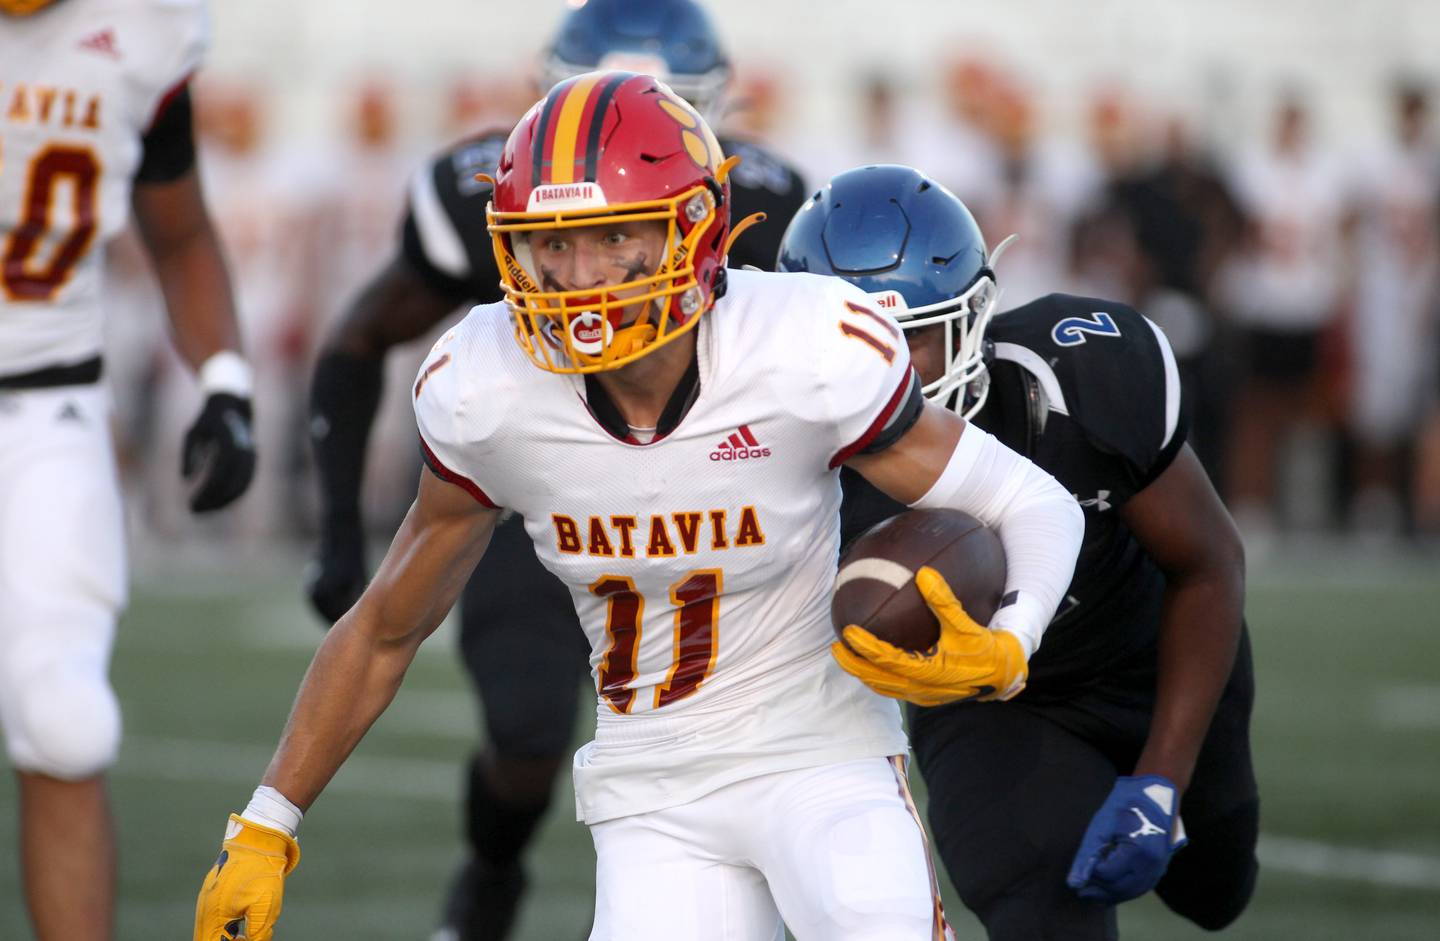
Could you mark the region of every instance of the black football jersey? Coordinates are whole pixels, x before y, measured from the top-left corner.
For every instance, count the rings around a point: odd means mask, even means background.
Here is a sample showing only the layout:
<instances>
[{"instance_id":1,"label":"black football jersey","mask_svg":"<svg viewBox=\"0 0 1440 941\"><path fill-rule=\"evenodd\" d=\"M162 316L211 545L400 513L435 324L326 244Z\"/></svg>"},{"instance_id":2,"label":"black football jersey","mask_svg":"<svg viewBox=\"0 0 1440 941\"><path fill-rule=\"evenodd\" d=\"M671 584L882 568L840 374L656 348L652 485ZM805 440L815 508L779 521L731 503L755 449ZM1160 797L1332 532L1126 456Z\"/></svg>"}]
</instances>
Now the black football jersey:
<instances>
[{"instance_id":1,"label":"black football jersey","mask_svg":"<svg viewBox=\"0 0 1440 941\"><path fill-rule=\"evenodd\" d=\"M1185 442L1188 429L1174 357L1167 340L1154 324L1126 305L1104 300L1053 294L995 317L986 335L991 387L985 406L973 421L1046 470L1075 495L1085 512L1085 533L1073 581L1031 663L1026 698L1039 699L1101 681L1107 670L1133 665L1137 655L1153 647L1159 631L1164 576L1118 515L1118 508L1166 470ZM904 508L846 469L842 528L845 541Z\"/></svg>"},{"instance_id":2,"label":"black football jersey","mask_svg":"<svg viewBox=\"0 0 1440 941\"><path fill-rule=\"evenodd\" d=\"M509 132L495 131L465 139L442 152L412 177L402 229L402 257L438 291L460 302L490 303L501 299L500 278L486 226L485 208L491 197L491 186L475 180L476 172L494 173ZM743 158L731 174L731 225L758 211L766 213L767 219L738 237L728 261L729 267L753 266L773 271L784 228L808 196L803 179L794 168L757 144L745 140L721 138L723 152Z\"/></svg>"}]
</instances>

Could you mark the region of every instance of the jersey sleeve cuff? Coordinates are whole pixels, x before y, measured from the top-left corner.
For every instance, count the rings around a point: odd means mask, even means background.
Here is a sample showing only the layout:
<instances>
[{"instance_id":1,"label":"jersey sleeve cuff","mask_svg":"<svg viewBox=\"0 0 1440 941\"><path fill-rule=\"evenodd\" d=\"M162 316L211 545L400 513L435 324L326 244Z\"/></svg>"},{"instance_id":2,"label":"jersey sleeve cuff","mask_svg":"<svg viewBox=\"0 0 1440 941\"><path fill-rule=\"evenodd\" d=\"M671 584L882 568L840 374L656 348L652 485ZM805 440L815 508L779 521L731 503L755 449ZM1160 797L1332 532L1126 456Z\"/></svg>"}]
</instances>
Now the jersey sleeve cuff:
<instances>
[{"instance_id":1,"label":"jersey sleeve cuff","mask_svg":"<svg viewBox=\"0 0 1440 941\"><path fill-rule=\"evenodd\" d=\"M989 628L1009 631L1019 642L1027 662L1039 647L1049 620L1044 607L1039 600L1019 591L1010 591L1002 600L1002 605L990 622Z\"/></svg>"},{"instance_id":2,"label":"jersey sleeve cuff","mask_svg":"<svg viewBox=\"0 0 1440 941\"><path fill-rule=\"evenodd\" d=\"M837 468L856 454L876 449L870 448L882 434L891 435L896 439L915 422L923 405L923 398L920 394L917 375L912 368L907 371L880 412L861 436L835 453L828 465L831 469Z\"/></svg>"},{"instance_id":3,"label":"jersey sleeve cuff","mask_svg":"<svg viewBox=\"0 0 1440 941\"><path fill-rule=\"evenodd\" d=\"M467 492L478 502L487 508L498 509L498 505L477 484L466 477L448 468L434 453L422 436L419 440L422 457L428 469L443 481L456 485Z\"/></svg>"}]
</instances>

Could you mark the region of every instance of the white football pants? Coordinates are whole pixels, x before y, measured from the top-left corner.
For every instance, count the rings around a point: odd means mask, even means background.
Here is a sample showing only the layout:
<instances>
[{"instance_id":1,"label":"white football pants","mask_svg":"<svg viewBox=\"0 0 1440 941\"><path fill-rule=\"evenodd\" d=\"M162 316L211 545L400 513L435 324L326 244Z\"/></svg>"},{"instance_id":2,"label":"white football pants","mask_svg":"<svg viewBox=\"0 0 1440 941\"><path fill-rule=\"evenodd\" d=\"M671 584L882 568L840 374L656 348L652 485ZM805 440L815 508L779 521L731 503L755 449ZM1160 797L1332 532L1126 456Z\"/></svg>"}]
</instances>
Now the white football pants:
<instances>
[{"instance_id":1,"label":"white football pants","mask_svg":"<svg viewBox=\"0 0 1440 941\"><path fill-rule=\"evenodd\" d=\"M122 507L112 447L109 395L101 385L0 392L0 722L11 762L17 769L73 780L88 778L114 763L120 740L120 711L107 677L117 617L126 600L126 574Z\"/></svg>"},{"instance_id":2,"label":"white football pants","mask_svg":"<svg viewBox=\"0 0 1440 941\"><path fill-rule=\"evenodd\" d=\"M597 853L596 914L589 941L783 941L786 925L798 941L933 941L947 937L926 841L897 759L874 758L766 775L738 782L681 806L607 821L590 826Z\"/></svg>"}]
</instances>

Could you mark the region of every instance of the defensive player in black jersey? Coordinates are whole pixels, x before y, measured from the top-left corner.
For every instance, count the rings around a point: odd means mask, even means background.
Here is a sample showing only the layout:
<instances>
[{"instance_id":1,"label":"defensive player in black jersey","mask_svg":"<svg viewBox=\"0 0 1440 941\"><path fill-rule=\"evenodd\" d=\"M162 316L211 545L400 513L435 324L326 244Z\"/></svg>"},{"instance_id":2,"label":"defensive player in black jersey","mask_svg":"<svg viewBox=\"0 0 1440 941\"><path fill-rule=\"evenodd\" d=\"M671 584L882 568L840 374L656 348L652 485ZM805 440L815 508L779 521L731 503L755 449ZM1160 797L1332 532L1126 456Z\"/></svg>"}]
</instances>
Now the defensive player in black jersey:
<instances>
[{"instance_id":1,"label":"defensive player in black jersey","mask_svg":"<svg viewBox=\"0 0 1440 941\"><path fill-rule=\"evenodd\" d=\"M507 937L525 881L519 858L548 807L556 773L569 762L580 680L588 670L588 648L567 589L540 565L519 517L501 524L461 599L461 646L464 662L481 698L488 741L471 759L467 780L465 827L470 855L453 881L438 940L474 941ZM461 306L500 300L499 277L485 215L491 187L474 179L477 172L494 172L509 128L463 140L437 156L412 179L399 250L354 301L324 343L313 380L311 422L324 503L321 545L307 588L317 611L332 622L347 610L364 589L367 573L359 500L366 441L380 399L384 356L390 348L422 336ZM716 110L731 69L705 12L690 0L592 0L566 17L544 61L549 82L613 64L658 75L703 112ZM730 176L733 219L763 211L771 221L753 228L730 255L729 265L771 268L785 224L808 192L796 171L755 143L721 137L724 152L743 157Z\"/></svg>"},{"instance_id":2,"label":"defensive player in black jersey","mask_svg":"<svg viewBox=\"0 0 1440 941\"><path fill-rule=\"evenodd\" d=\"M808 201L784 234L779 268L836 274L863 288L902 322L927 396L946 403L1046 469L1075 494L1086 514L1085 540L1070 591L1031 660L1028 687L1007 702L958 702L909 712L912 743L930 794L929 819L940 854L962 899L983 920L992 941L1117 938L1116 904L1154 889L1169 907L1206 929L1220 929L1239 915L1251 897L1257 873L1258 796L1247 735L1254 688L1249 646L1242 620L1245 563L1235 527L1186 441L1187 421L1173 354L1162 331L1136 311L1111 301L1054 294L991 318L997 292L986 245L970 213L956 197L912 168L880 165L840 173ZM904 654L876 640L856 674L894 691L923 678L927 659L945 654L945 639L928 657ZM903 509L853 474L847 475L842 524L846 540Z\"/></svg>"}]
</instances>

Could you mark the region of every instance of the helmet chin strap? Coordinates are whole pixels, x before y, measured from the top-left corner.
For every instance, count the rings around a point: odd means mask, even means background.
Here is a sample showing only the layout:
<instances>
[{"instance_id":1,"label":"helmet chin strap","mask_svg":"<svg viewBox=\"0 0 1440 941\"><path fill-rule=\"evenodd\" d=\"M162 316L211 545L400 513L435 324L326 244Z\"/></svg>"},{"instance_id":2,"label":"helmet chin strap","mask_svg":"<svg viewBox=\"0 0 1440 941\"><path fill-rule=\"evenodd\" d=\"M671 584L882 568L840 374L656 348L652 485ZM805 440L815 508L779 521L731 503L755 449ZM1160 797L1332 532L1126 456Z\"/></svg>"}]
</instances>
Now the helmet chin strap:
<instances>
[{"instance_id":1,"label":"helmet chin strap","mask_svg":"<svg viewBox=\"0 0 1440 941\"><path fill-rule=\"evenodd\" d=\"M650 344L655 340L658 334L657 328L648 322L642 321L617 331L607 349L617 358L623 358Z\"/></svg>"},{"instance_id":2,"label":"helmet chin strap","mask_svg":"<svg viewBox=\"0 0 1440 941\"><path fill-rule=\"evenodd\" d=\"M574 355L582 362L588 365L599 364L608 358L619 359L628 356L653 343L658 336L658 327L651 322L653 300L647 303L643 313L629 326L616 330L610 341L599 354L589 354L579 350L574 350Z\"/></svg>"}]
</instances>

